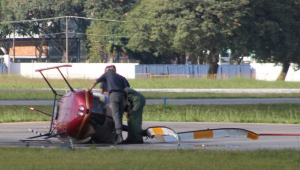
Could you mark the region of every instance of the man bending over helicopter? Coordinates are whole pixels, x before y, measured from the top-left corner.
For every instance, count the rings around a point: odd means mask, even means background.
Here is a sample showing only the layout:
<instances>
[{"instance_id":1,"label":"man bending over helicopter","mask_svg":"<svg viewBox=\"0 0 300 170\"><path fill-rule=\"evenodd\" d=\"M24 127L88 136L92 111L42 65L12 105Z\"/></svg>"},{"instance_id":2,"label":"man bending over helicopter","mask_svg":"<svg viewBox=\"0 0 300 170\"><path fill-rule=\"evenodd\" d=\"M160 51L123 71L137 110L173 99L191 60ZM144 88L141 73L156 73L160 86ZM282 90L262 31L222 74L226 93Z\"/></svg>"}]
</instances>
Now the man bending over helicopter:
<instances>
[{"instance_id":1,"label":"man bending over helicopter","mask_svg":"<svg viewBox=\"0 0 300 170\"><path fill-rule=\"evenodd\" d=\"M126 80L127 84L127 97L128 103L127 107L125 107L124 111L127 112L126 115L128 127L128 134L127 139L120 143L122 144L134 144L143 143L142 128L142 117L143 109L145 105L146 101L146 98L140 93L131 88L127 80L124 78ZM105 93L103 94L107 93L107 86L105 82L102 82L100 86L100 92Z\"/></svg>"},{"instance_id":2,"label":"man bending over helicopter","mask_svg":"<svg viewBox=\"0 0 300 170\"><path fill-rule=\"evenodd\" d=\"M124 77L116 73L116 69L114 65L110 65L105 68L105 73L103 74L97 79L93 82L88 90L89 91L90 91L100 82L106 82L107 86L107 90L109 94L110 103L112 111L113 118L115 125L116 135L115 139L114 144L118 144L122 142L123 141L122 132L122 119L124 111L124 105L127 104L127 100L125 101L124 93L127 94L126 83Z\"/></svg>"}]
</instances>

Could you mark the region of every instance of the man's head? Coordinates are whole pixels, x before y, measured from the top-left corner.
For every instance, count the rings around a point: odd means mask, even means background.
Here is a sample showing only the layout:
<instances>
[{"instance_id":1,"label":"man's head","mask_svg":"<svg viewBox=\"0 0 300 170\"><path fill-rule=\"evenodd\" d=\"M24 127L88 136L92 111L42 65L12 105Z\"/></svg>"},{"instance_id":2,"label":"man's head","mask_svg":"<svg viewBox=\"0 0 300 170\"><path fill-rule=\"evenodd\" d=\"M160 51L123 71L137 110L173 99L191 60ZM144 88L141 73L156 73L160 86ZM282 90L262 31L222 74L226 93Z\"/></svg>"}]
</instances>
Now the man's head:
<instances>
[{"instance_id":1,"label":"man's head","mask_svg":"<svg viewBox=\"0 0 300 170\"><path fill-rule=\"evenodd\" d=\"M116 67L114 65L110 65L105 67L105 72L110 71L116 72Z\"/></svg>"}]
</instances>

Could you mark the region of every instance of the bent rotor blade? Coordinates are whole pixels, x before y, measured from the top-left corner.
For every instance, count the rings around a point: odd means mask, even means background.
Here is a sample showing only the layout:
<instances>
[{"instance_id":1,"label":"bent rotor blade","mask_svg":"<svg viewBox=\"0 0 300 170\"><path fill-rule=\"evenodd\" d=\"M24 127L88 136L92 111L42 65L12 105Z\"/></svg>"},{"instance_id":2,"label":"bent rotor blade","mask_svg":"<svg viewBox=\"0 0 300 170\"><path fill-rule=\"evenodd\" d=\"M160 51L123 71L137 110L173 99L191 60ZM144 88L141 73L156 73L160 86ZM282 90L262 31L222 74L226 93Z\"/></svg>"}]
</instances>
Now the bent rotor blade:
<instances>
[{"instance_id":1,"label":"bent rotor blade","mask_svg":"<svg viewBox=\"0 0 300 170\"><path fill-rule=\"evenodd\" d=\"M220 138L224 137L237 138L239 137L244 138L248 138L253 140L257 140L259 136L259 135L253 132L249 131L245 129L235 128L221 128L217 129L211 129L195 131L185 132L178 133L178 134L182 141L183 140L197 139L208 138Z\"/></svg>"},{"instance_id":2,"label":"bent rotor blade","mask_svg":"<svg viewBox=\"0 0 300 170\"><path fill-rule=\"evenodd\" d=\"M199 139L210 138L220 138L225 137L236 138L240 137L241 138L248 138L253 140L257 140L259 136L259 135L253 132L244 129L236 128L229 128L211 129L194 131L184 132L177 133L171 129L166 127L152 127L147 129L148 136L164 142L174 142L178 141L175 136L178 135L179 140L184 141L185 140Z\"/></svg>"},{"instance_id":3,"label":"bent rotor blade","mask_svg":"<svg viewBox=\"0 0 300 170\"><path fill-rule=\"evenodd\" d=\"M172 129L167 127L150 127L147 129L146 130L148 137L157 139L158 140L165 142L178 142L178 146L180 146L180 142L181 140L177 133Z\"/></svg>"},{"instance_id":4,"label":"bent rotor blade","mask_svg":"<svg viewBox=\"0 0 300 170\"><path fill-rule=\"evenodd\" d=\"M300 136L300 133L259 133L261 134L257 134L260 136Z\"/></svg>"}]
</instances>

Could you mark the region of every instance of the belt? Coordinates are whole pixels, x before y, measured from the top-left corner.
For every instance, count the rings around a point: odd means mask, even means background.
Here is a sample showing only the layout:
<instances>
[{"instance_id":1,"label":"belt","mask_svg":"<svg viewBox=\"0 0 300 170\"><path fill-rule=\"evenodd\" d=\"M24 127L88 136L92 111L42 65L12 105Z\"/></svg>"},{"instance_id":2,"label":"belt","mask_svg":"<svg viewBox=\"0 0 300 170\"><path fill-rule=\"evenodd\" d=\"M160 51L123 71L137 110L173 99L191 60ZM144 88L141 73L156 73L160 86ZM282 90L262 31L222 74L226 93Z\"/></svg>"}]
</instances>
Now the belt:
<instances>
[{"instance_id":1,"label":"belt","mask_svg":"<svg viewBox=\"0 0 300 170\"><path fill-rule=\"evenodd\" d=\"M123 93L123 91L113 90L112 90L108 93L110 94L114 92Z\"/></svg>"}]
</instances>

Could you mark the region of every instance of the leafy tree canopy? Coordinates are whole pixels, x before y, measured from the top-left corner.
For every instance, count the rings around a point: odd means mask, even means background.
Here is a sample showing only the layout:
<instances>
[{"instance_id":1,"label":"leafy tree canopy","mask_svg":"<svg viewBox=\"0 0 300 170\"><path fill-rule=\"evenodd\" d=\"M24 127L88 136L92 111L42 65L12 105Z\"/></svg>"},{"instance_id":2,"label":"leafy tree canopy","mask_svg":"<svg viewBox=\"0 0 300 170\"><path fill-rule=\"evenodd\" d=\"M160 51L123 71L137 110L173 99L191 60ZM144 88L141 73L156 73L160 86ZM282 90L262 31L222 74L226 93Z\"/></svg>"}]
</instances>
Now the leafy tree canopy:
<instances>
[{"instance_id":1,"label":"leafy tree canopy","mask_svg":"<svg viewBox=\"0 0 300 170\"><path fill-rule=\"evenodd\" d=\"M126 51L125 44L127 44L128 38L127 38L123 28L124 22L115 22L97 21L93 21L93 22L87 31L88 39L88 46L90 50L89 56L90 62L99 62L100 60L105 58L107 53L112 53ZM132 0L122 1L118 0L108 1L101 1L87 0L85 4L85 12L89 15L99 19L115 20L120 21L125 21L126 16L128 11L135 5L136 0Z\"/></svg>"},{"instance_id":2,"label":"leafy tree canopy","mask_svg":"<svg viewBox=\"0 0 300 170\"><path fill-rule=\"evenodd\" d=\"M278 80L284 80L287 72L291 63L297 63L299 68L300 60L299 56L300 50L300 31L300 22L299 24L300 12L299 10L300 6L300 0L267 0L261 1L251 0L248 7L249 11L249 15L244 18L243 27L248 27L244 30L247 30L249 35L246 39L249 43L248 44L248 49L251 49L255 51L255 57L259 61L263 61L272 60L276 63L282 63L282 74L278 78Z\"/></svg>"},{"instance_id":3,"label":"leafy tree canopy","mask_svg":"<svg viewBox=\"0 0 300 170\"><path fill-rule=\"evenodd\" d=\"M175 51L183 53L199 53L203 51L210 51L209 64L217 64L216 54L220 53L230 45L228 39L234 35L233 33L241 26L240 21L241 17L247 14L243 7L248 4L247 0L236 1L224 0L206 0L202 1L194 0L155 0L149 1L143 0L128 16L126 26L128 32L131 38L127 47L141 51L154 51L160 54L164 54L170 51Z\"/></svg>"},{"instance_id":4,"label":"leafy tree canopy","mask_svg":"<svg viewBox=\"0 0 300 170\"><path fill-rule=\"evenodd\" d=\"M46 35L53 39L57 39L54 42L63 54L62 58L62 62L67 61L66 56L66 46L63 40L65 36L66 29L66 20L62 18L57 18L57 17L70 16L85 16L83 5L84 1L82 0L78 0L74 1L70 0L17 0L13 1L5 0L1 0L7 5L4 18L6 21L10 21L33 20L38 19L51 18L56 17L56 19L54 19L43 21L26 22L17 24L11 24L8 26L16 28L20 33L25 35L40 34ZM69 21L73 27L69 28L71 30L76 33L80 32L84 32L87 26L87 21L82 19L70 18Z\"/></svg>"}]
</instances>

